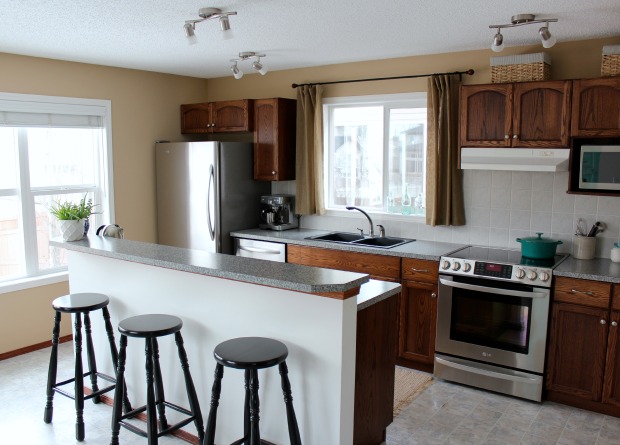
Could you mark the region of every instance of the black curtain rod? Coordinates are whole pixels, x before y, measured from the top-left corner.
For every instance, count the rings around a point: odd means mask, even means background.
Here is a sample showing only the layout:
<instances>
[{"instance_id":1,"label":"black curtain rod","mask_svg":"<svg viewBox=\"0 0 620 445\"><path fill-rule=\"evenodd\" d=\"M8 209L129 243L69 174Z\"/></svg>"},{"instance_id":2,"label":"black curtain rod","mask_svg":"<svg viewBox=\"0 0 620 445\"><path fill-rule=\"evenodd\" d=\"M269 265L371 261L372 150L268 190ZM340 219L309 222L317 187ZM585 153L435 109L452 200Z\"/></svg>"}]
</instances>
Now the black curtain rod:
<instances>
[{"instance_id":1,"label":"black curtain rod","mask_svg":"<svg viewBox=\"0 0 620 445\"><path fill-rule=\"evenodd\" d=\"M373 81L390 80L412 78L428 77L436 75L458 74L460 78L463 74L470 75L474 75L474 69L470 69L466 71L460 71L441 73L424 74L401 76L391 77L373 78L350 80L346 80L326 82L321 82L301 84L297 84L293 83L291 88L295 88L303 86L316 85L324 85L345 83L366 82Z\"/></svg>"}]
</instances>

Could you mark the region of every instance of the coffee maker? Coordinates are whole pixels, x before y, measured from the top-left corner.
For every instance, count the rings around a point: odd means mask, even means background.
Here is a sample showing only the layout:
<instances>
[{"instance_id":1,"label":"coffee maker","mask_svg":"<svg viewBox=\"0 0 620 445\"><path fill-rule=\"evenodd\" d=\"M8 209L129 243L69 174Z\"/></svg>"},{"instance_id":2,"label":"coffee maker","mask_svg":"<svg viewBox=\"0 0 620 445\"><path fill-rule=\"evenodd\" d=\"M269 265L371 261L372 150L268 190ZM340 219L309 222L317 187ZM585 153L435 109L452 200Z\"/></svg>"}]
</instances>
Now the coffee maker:
<instances>
[{"instance_id":1,"label":"coffee maker","mask_svg":"<svg viewBox=\"0 0 620 445\"><path fill-rule=\"evenodd\" d=\"M262 229L279 230L277 231L292 229L298 227L298 219L295 214L294 203L294 195L276 194L278 195L265 195L261 197L261 222L258 226Z\"/></svg>"}]
</instances>

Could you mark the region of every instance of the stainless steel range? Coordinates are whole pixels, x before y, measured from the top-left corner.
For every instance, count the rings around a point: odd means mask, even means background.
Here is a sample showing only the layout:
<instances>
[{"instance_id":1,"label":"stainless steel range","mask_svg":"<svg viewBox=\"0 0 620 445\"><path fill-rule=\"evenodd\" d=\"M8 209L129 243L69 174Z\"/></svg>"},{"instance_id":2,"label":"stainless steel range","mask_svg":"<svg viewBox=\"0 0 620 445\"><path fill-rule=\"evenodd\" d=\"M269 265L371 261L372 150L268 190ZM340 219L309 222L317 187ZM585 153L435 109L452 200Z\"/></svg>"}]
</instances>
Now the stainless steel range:
<instances>
[{"instance_id":1,"label":"stainless steel range","mask_svg":"<svg viewBox=\"0 0 620 445\"><path fill-rule=\"evenodd\" d=\"M468 247L440 259L436 347L434 374L439 378L537 401L541 400L548 319L552 270L568 256L560 254L549 260L534 260L522 257L520 250Z\"/></svg>"}]
</instances>

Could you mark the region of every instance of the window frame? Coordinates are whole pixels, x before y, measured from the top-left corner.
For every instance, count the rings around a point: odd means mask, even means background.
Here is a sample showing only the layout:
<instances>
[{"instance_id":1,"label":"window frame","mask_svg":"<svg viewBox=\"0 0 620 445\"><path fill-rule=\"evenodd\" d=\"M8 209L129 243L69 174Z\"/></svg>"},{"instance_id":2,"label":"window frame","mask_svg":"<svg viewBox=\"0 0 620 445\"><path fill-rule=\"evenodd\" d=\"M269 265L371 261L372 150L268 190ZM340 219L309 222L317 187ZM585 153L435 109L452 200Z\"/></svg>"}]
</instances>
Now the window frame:
<instances>
[{"instance_id":1,"label":"window frame","mask_svg":"<svg viewBox=\"0 0 620 445\"><path fill-rule=\"evenodd\" d=\"M115 221L113 177L113 158L111 100L91 99L0 92L0 111L13 112L82 115L95 116L101 118L102 132L101 150L98 155L98 177L94 186L96 195L100 200L104 221ZM31 272L33 261L37 263L36 269L38 269L38 260L31 254L37 251L36 228L34 198L41 195L48 195L50 191L66 193L79 193L92 192L94 187L81 185L75 186L31 187L30 182L30 171L27 153L23 144L19 142L17 151L19 174L17 188L0 190L0 196L17 196L21 211L22 239L21 248L25 250L26 270ZM51 269L41 273L0 282L0 294L18 291L69 280L67 268L61 269ZM24 137L21 128L18 132L18 138Z\"/></svg>"},{"instance_id":2,"label":"window frame","mask_svg":"<svg viewBox=\"0 0 620 445\"><path fill-rule=\"evenodd\" d=\"M384 148L383 152L384 174L389 162L389 153L388 146L389 132L384 129L389 127L389 109L394 108L427 108L427 92L414 92L410 93L404 93L358 96L323 98L323 148L324 172L323 188L324 200L326 207L325 216L349 216L354 217L358 216L344 209L329 208L329 184L330 180L329 169L333 161L333 154L329 147L330 135L334 132L332 116L333 109L339 106L354 106L358 104L362 106L387 106L388 112L384 112L384 128L383 140ZM378 216L385 220L416 222L425 222L425 215L405 215L365 208L363 209L370 214ZM387 191L389 184L389 175L383 174L383 189ZM426 177L426 167L423 175Z\"/></svg>"}]
</instances>

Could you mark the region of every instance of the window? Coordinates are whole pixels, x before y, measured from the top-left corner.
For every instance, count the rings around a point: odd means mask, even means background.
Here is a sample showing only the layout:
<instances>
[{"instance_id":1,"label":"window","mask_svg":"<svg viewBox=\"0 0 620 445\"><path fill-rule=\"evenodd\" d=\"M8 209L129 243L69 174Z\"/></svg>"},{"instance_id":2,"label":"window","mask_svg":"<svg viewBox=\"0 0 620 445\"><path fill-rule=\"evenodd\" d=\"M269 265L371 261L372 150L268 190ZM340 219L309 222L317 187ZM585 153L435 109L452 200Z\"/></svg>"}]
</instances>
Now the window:
<instances>
[{"instance_id":1,"label":"window","mask_svg":"<svg viewBox=\"0 0 620 445\"><path fill-rule=\"evenodd\" d=\"M421 216L425 215L426 117L426 93L324 99L325 137L325 188L327 209L341 209L350 205L358 206L370 212Z\"/></svg>"},{"instance_id":2,"label":"window","mask_svg":"<svg viewBox=\"0 0 620 445\"><path fill-rule=\"evenodd\" d=\"M90 225L96 227L105 219L113 219L109 178L111 178L110 105L108 101L0 93L0 283L4 291L28 287L17 284L14 289L10 285L32 278L46 278L66 270L65 250L49 245L49 239L60 236L54 218L49 215L48 208L56 200L71 200L77 203L82 198L92 199L99 214L91 218Z\"/></svg>"}]
</instances>

